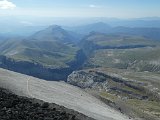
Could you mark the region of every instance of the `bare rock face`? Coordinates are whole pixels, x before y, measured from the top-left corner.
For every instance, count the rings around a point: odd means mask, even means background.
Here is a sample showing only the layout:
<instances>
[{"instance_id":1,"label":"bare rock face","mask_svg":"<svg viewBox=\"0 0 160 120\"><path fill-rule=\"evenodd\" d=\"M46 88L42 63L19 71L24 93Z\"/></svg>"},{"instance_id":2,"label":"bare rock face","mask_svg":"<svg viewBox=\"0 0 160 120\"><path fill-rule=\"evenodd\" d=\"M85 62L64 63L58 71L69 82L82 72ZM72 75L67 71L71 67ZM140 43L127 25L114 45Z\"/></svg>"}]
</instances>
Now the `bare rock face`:
<instances>
[{"instance_id":1,"label":"bare rock face","mask_svg":"<svg viewBox=\"0 0 160 120\"><path fill-rule=\"evenodd\" d=\"M71 72L73 73L69 75L67 81L69 83L80 87L83 88L92 87L90 86L94 83L93 78L95 76L86 73L82 71L81 72L73 71L75 72Z\"/></svg>"},{"instance_id":2,"label":"bare rock face","mask_svg":"<svg viewBox=\"0 0 160 120\"><path fill-rule=\"evenodd\" d=\"M71 84L79 87L83 89L87 92L93 95L104 102L108 105L114 108L120 112L125 114L131 117L131 118L135 118L148 120L152 119L157 120L159 120L159 101L160 100L159 95L159 86L156 87L155 84L152 83L155 78L156 84L157 85L158 85L157 78L159 79L159 77L155 77L155 75L156 74L152 75L151 73L142 73L138 72L134 73L129 71L122 70L120 71L115 69L113 70L109 68L96 68L94 69L88 69L72 72L73 73L68 76L67 82ZM145 112L145 107L147 106L147 110L149 109L153 111L154 112L149 113ZM132 78L128 76L130 72L132 76L134 74L136 76ZM139 79L138 79L138 75L143 78ZM139 113L143 114L143 119L142 117ZM149 79L153 80L151 82L147 79ZM151 76L154 76L154 78L151 79ZM139 111L140 109L144 111L143 112ZM157 104L154 106L155 102ZM158 113L158 114L152 114L154 113ZM157 110L154 109L157 108ZM138 103L140 102L141 104Z\"/></svg>"},{"instance_id":3,"label":"bare rock face","mask_svg":"<svg viewBox=\"0 0 160 120\"><path fill-rule=\"evenodd\" d=\"M148 99L148 95L149 97L150 95L148 92L146 95L146 89L143 82L138 82L138 81L126 78L124 78L120 75L108 72L106 72L96 69L98 70L91 69L87 69L89 70L83 70L71 72L73 73L69 75L67 81L68 83L79 87L84 89L88 89L97 90L98 92L105 91L115 92L116 94L120 95L122 94L121 98L122 97L124 97L126 100L126 96L123 95L126 94L127 94L127 98L143 99L144 100ZM160 98L154 94L158 94L153 92L151 93L158 98ZM138 92L135 92L136 91Z\"/></svg>"},{"instance_id":4,"label":"bare rock face","mask_svg":"<svg viewBox=\"0 0 160 120\"><path fill-rule=\"evenodd\" d=\"M98 75L91 71L86 71L88 72L84 71L76 71L72 72L68 77L67 82L73 85L83 88L94 88L99 87L99 89L102 88L106 88L107 84L107 78L103 76Z\"/></svg>"}]
</instances>

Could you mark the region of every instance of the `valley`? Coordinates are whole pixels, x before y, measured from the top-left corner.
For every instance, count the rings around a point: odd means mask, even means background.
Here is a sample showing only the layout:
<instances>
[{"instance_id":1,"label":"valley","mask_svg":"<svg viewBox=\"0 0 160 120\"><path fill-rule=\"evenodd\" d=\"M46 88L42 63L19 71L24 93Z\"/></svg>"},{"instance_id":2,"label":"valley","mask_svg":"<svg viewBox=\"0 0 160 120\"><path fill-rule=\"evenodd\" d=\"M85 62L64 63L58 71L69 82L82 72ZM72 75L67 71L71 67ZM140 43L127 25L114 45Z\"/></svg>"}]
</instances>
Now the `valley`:
<instances>
[{"instance_id":1,"label":"valley","mask_svg":"<svg viewBox=\"0 0 160 120\"><path fill-rule=\"evenodd\" d=\"M72 43L71 42L72 38L70 38L70 36L66 31L61 28L56 26L52 26L52 30L51 27L39 32L32 36L28 38L20 40L14 40L2 41L0 47L0 67L19 72L30 75L48 80L65 80L70 73L74 70L79 68L83 63L85 59L85 56L82 50L76 46ZM51 35L50 39L45 36ZM44 37L38 35L38 34L43 35L44 33ZM59 38L54 35L55 34L60 37ZM36 36L40 36L38 37L36 39ZM46 74L41 74L41 73L45 73Z\"/></svg>"},{"instance_id":2,"label":"valley","mask_svg":"<svg viewBox=\"0 0 160 120\"><path fill-rule=\"evenodd\" d=\"M52 25L29 36L9 39L5 39L0 40L0 67L4 69L0 69L0 87L8 89L17 95L39 99L47 102L54 103L79 112L89 117L99 120L126 120L130 119L139 120L159 120L160 116L160 81L159 77L160 69L160 44L159 37L154 38L155 35L148 37L148 32L155 34L152 31L156 30L158 34L160 29L150 28L143 29L141 28L127 28L123 29L116 27L111 27L104 23L96 23L84 26L72 28L63 27L56 25ZM142 32L139 32L132 33L135 29ZM28 86L30 89L28 92Z\"/></svg>"},{"instance_id":3,"label":"valley","mask_svg":"<svg viewBox=\"0 0 160 120\"><path fill-rule=\"evenodd\" d=\"M160 0L0 0L0 120L160 120Z\"/></svg>"}]
</instances>

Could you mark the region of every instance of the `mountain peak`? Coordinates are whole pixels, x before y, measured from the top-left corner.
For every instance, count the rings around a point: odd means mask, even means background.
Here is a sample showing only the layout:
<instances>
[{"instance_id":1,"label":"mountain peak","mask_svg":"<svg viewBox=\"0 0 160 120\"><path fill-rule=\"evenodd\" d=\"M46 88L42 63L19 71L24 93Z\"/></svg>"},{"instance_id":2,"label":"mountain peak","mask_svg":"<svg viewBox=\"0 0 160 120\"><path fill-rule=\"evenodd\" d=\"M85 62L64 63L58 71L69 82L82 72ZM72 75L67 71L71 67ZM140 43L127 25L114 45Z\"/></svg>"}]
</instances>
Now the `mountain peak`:
<instances>
[{"instance_id":1,"label":"mountain peak","mask_svg":"<svg viewBox=\"0 0 160 120\"><path fill-rule=\"evenodd\" d=\"M41 40L45 41L43 40L61 41L66 42L71 42L73 38L72 37L68 32L69 31L64 30L61 26L56 25L52 25L47 28L38 32L31 36L32 39Z\"/></svg>"}]
</instances>

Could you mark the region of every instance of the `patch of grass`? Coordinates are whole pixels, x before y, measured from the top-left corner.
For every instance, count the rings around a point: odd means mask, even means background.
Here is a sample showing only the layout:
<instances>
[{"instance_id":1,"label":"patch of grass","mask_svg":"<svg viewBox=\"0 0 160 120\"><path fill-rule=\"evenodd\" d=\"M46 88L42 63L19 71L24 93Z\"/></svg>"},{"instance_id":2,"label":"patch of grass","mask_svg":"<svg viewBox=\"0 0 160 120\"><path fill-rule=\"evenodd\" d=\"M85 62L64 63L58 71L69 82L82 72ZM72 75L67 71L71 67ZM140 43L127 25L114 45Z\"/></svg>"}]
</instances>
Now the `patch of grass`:
<instances>
[{"instance_id":1,"label":"patch of grass","mask_svg":"<svg viewBox=\"0 0 160 120\"><path fill-rule=\"evenodd\" d=\"M101 91L100 96L109 100L113 102L117 100L117 96L114 95L108 92L102 92Z\"/></svg>"},{"instance_id":2,"label":"patch of grass","mask_svg":"<svg viewBox=\"0 0 160 120\"><path fill-rule=\"evenodd\" d=\"M142 115L147 114L151 116L155 116L152 118L156 117L154 118L159 118L160 116L160 102L152 101L139 100L135 99L129 99L127 102L127 104L131 105L134 110L134 112L135 110L137 114L141 114Z\"/></svg>"}]
</instances>

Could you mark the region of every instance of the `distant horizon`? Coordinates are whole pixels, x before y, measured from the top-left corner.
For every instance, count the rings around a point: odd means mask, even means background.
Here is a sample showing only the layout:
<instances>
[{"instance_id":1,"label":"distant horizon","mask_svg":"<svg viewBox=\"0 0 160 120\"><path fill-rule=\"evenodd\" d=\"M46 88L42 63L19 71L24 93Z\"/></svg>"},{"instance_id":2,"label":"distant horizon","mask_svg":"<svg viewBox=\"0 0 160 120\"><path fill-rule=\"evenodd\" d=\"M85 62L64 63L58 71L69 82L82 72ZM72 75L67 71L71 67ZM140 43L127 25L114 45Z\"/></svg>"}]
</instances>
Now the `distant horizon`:
<instances>
[{"instance_id":1,"label":"distant horizon","mask_svg":"<svg viewBox=\"0 0 160 120\"><path fill-rule=\"evenodd\" d=\"M6 27L26 26L48 26L52 25L69 26L78 26L90 24L101 22L108 24L110 24L114 26L118 26L121 25L121 23L123 24L127 24L124 22L139 22L137 21L141 22L142 25L144 20L144 22L151 21L153 23L155 20L155 24L152 26L155 27L158 25L155 25L157 21L159 27L160 17L151 17L133 18L122 18L98 17L46 17L24 16L3 16L2 18L1 16L0 23L1 27L5 26ZM149 24L150 26L152 25L150 24ZM117 24L118 22L118 25Z\"/></svg>"},{"instance_id":2,"label":"distant horizon","mask_svg":"<svg viewBox=\"0 0 160 120\"><path fill-rule=\"evenodd\" d=\"M122 20L135 19L160 19L160 16L151 16L137 17L122 17L124 18L118 17L109 17L105 16L107 17L103 16L105 17L97 16L98 17L94 16L93 17L87 16L89 17L85 16L86 17L78 16L56 16L58 17L54 16L41 16L27 15L17 15L19 16L11 15L1 15L0 13L0 17L12 17L19 18L24 17L29 18L33 17L32 18L38 17L39 18L72 18L83 19L87 19L92 18L90 19L94 18L98 18L113 19L117 19L121 20L122 18Z\"/></svg>"}]
</instances>

